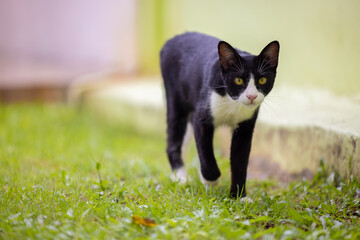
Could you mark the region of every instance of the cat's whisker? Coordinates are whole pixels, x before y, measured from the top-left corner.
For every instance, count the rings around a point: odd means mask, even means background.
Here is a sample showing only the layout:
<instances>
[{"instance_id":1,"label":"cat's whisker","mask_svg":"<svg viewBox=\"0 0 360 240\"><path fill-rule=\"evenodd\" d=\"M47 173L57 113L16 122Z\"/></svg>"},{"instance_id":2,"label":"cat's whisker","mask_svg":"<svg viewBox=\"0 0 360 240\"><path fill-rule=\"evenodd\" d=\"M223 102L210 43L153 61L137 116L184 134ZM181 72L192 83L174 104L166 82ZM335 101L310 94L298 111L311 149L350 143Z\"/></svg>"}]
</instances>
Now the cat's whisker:
<instances>
[{"instance_id":1,"label":"cat's whisker","mask_svg":"<svg viewBox=\"0 0 360 240\"><path fill-rule=\"evenodd\" d=\"M266 59L263 59L260 65L258 65L258 71L261 71L266 63Z\"/></svg>"},{"instance_id":2,"label":"cat's whisker","mask_svg":"<svg viewBox=\"0 0 360 240\"><path fill-rule=\"evenodd\" d=\"M240 61L237 62L241 64L240 68L241 67L243 66L243 63ZM229 60L235 65L236 65L236 62L232 61L234 60Z\"/></svg>"},{"instance_id":3,"label":"cat's whisker","mask_svg":"<svg viewBox=\"0 0 360 240\"><path fill-rule=\"evenodd\" d=\"M205 108L205 109L210 110L212 109L217 111L218 110L219 110L224 107L231 105L233 104L230 102L222 102L224 103L219 103L214 106L209 105L206 107Z\"/></svg>"},{"instance_id":4,"label":"cat's whisker","mask_svg":"<svg viewBox=\"0 0 360 240\"><path fill-rule=\"evenodd\" d=\"M240 61L239 60L240 65L238 66L239 65L235 65L239 68L238 69L242 71L244 68L244 66L242 62Z\"/></svg>"},{"instance_id":5,"label":"cat's whisker","mask_svg":"<svg viewBox=\"0 0 360 240\"><path fill-rule=\"evenodd\" d=\"M240 118L239 117L240 112L241 114L241 110L242 106L241 103L237 103L236 105L235 112L235 117L233 119L233 126L237 126L235 125L237 124L236 119Z\"/></svg>"},{"instance_id":6,"label":"cat's whisker","mask_svg":"<svg viewBox=\"0 0 360 240\"><path fill-rule=\"evenodd\" d=\"M212 108L210 106L210 109L214 109L213 110L217 111L223 108L228 106L232 106L232 103L228 102L220 104L217 105L212 107Z\"/></svg>"},{"instance_id":7,"label":"cat's whisker","mask_svg":"<svg viewBox=\"0 0 360 240\"><path fill-rule=\"evenodd\" d=\"M234 110L234 107L235 109L237 105L233 105L233 103L229 109L227 109L227 113L226 117L223 122L223 124L226 124L227 120L229 116Z\"/></svg>"},{"instance_id":8,"label":"cat's whisker","mask_svg":"<svg viewBox=\"0 0 360 240\"><path fill-rule=\"evenodd\" d=\"M268 71L267 70L271 68L271 65L270 65L266 67L260 71L259 72L259 73L264 74Z\"/></svg>"},{"instance_id":9,"label":"cat's whisker","mask_svg":"<svg viewBox=\"0 0 360 240\"><path fill-rule=\"evenodd\" d=\"M240 74L244 71L242 70L244 66L243 65L240 61L239 63L241 64L239 67L237 63L231 60L230 61L233 65L234 67L231 68L235 70Z\"/></svg>"},{"instance_id":10,"label":"cat's whisker","mask_svg":"<svg viewBox=\"0 0 360 240\"><path fill-rule=\"evenodd\" d=\"M264 61L263 61L258 65L257 69L259 73L260 72L264 63Z\"/></svg>"},{"instance_id":11,"label":"cat's whisker","mask_svg":"<svg viewBox=\"0 0 360 240\"><path fill-rule=\"evenodd\" d=\"M268 59L264 59L261 64L260 67L259 72L261 72L268 66L269 62L269 61L266 60Z\"/></svg>"},{"instance_id":12,"label":"cat's whisker","mask_svg":"<svg viewBox=\"0 0 360 240\"><path fill-rule=\"evenodd\" d=\"M268 59L264 59L266 60L263 60L260 66L259 72L263 72L270 63L269 61L265 61Z\"/></svg>"},{"instance_id":13,"label":"cat's whisker","mask_svg":"<svg viewBox=\"0 0 360 240\"><path fill-rule=\"evenodd\" d=\"M237 103L233 105L235 106L232 108L232 114L234 115L233 120L233 125L237 124L236 123L236 117L234 116L236 116L238 104Z\"/></svg>"},{"instance_id":14,"label":"cat's whisker","mask_svg":"<svg viewBox=\"0 0 360 240\"><path fill-rule=\"evenodd\" d=\"M222 108L227 106L231 106L231 103L222 103L224 104L220 104L214 107L215 110L218 110Z\"/></svg>"},{"instance_id":15,"label":"cat's whisker","mask_svg":"<svg viewBox=\"0 0 360 240\"><path fill-rule=\"evenodd\" d=\"M270 64L273 62L278 60L278 58L272 58L274 59L269 59L271 60L267 59L263 60L261 64L260 65L259 67L258 65L258 72L263 73L272 66ZM265 61L265 65L264 63Z\"/></svg>"},{"instance_id":16,"label":"cat's whisker","mask_svg":"<svg viewBox=\"0 0 360 240\"><path fill-rule=\"evenodd\" d=\"M224 88L227 88L227 86L223 85L215 85L217 86L211 86L215 89Z\"/></svg>"},{"instance_id":17,"label":"cat's whisker","mask_svg":"<svg viewBox=\"0 0 360 240\"><path fill-rule=\"evenodd\" d=\"M243 72L237 67L231 67L230 69L234 70L235 72L240 74Z\"/></svg>"},{"instance_id":18,"label":"cat's whisker","mask_svg":"<svg viewBox=\"0 0 360 240\"><path fill-rule=\"evenodd\" d=\"M214 106L216 107L220 107L228 105L232 105L232 102L225 101L227 102L218 103Z\"/></svg>"}]
</instances>

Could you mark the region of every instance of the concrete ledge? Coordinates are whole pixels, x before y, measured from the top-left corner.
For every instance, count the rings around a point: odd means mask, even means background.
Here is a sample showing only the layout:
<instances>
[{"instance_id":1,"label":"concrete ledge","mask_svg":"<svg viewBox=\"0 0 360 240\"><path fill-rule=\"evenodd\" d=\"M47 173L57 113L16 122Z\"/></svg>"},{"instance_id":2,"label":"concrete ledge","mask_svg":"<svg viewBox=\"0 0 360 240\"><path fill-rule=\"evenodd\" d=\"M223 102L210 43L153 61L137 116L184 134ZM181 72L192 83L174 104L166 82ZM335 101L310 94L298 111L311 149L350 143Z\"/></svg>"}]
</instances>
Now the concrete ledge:
<instances>
[{"instance_id":1,"label":"concrete ledge","mask_svg":"<svg viewBox=\"0 0 360 240\"><path fill-rule=\"evenodd\" d=\"M334 171L343 176L355 175L359 178L360 174L360 97L341 97L322 90L304 89L297 90L292 87L275 87L262 106L254 135L251 159L262 159L275 163L284 171L295 174L312 173L316 172L321 158L330 172ZM72 87L72 92L79 94L71 97L75 99L81 95L84 102L102 112L106 112L118 119L121 118L131 120L142 129L150 131L165 131L165 116L162 85L159 77L149 79L147 78L129 81L106 84L99 88L98 81L96 89L88 83ZM222 129L215 135L221 139L220 143L223 154L228 155L231 133L227 130ZM92 89L87 94L87 89Z\"/></svg>"},{"instance_id":2,"label":"concrete ledge","mask_svg":"<svg viewBox=\"0 0 360 240\"><path fill-rule=\"evenodd\" d=\"M360 138L349 134L342 134L325 128L310 126L301 126L295 127L283 125L284 126L276 126L263 123L257 125L254 137L254 142L252 150L252 156L267 158L272 161L278 163L281 168L291 173L299 173L305 171L315 172L319 165L319 159L323 160L328 171L333 172L337 172L343 176L351 176L349 175L359 176L360 172Z\"/></svg>"}]
</instances>

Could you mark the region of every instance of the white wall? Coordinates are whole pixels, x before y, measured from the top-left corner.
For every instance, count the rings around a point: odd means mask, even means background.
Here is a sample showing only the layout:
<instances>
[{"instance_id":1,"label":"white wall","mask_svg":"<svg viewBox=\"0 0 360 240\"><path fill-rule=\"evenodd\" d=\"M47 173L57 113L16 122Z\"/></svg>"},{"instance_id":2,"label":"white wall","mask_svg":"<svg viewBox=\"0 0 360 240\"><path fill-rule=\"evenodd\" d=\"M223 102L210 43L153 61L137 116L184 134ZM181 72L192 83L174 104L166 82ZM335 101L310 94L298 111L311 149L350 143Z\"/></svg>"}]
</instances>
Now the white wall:
<instances>
[{"instance_id":1,"label":"white wall","mask_svg":"<svg viewBox=\"0 0 360 240\"><path fill-rule=\"evenodd\" d=\"M131 0L27 0L0 0L0 59L8 59L15 63L24 62L42 62L48 64L65 66L66 67L98 70L112 68L116 68L125 72L134 71L136 66L135 29L135 18L136 2Z\"/></svg>"}]
</instances>

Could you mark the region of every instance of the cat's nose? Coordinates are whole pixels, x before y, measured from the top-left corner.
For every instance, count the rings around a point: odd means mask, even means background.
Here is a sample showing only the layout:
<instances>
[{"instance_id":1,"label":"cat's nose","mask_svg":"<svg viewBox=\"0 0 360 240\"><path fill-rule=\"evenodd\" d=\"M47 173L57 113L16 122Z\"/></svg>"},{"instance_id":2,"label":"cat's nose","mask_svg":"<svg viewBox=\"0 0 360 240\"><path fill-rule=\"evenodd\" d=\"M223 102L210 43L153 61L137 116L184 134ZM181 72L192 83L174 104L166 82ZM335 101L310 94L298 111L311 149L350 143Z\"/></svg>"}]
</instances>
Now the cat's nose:
<instances>
[{"instance_id":1,"label":"cat's nose","mask_svg":"<svg viewBox=\"0 0 360 240\"><path fill-rule=\"evenodd\" d=\"M258 95L256 94L247 94L246 97L251 101L249 102L253 103L255 99L256 99Z\"/></svg>"}]
</instances>

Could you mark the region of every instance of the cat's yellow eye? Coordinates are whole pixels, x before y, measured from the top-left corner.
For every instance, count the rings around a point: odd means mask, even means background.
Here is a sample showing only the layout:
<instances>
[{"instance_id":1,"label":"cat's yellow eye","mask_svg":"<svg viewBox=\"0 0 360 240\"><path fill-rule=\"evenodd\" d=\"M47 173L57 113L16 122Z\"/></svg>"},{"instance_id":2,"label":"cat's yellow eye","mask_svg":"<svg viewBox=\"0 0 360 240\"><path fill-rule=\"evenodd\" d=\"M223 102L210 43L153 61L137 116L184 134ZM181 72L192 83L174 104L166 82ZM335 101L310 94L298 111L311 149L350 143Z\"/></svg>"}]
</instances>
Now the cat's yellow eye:
<instances>
[{"instance_id":1,"label":"cat's yellow eye","mask_svg":"<svg viewBox=\"0 0 360 240\"><path fill-rule=\"evenodd\" d=\"M258 80L258 81L260 85L264 85L267 81L268 80L264 77L263 77Z\"/></svg>"},{"instance_id":2,"label":"cat's yellow eye","mask_svg":"<svg viewBox=\"0 0 360 240\"><path fill-rule=\"evenodd\" d=\"M244 82L245 81L241 78L235 78L234 82L235 82L236 85L242 85Z\"/></svg>"}]
</instances>

